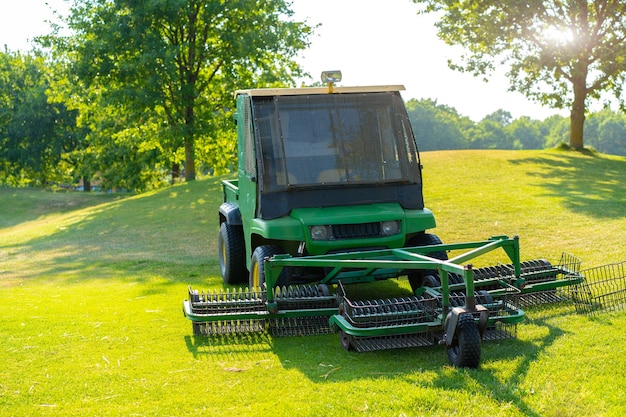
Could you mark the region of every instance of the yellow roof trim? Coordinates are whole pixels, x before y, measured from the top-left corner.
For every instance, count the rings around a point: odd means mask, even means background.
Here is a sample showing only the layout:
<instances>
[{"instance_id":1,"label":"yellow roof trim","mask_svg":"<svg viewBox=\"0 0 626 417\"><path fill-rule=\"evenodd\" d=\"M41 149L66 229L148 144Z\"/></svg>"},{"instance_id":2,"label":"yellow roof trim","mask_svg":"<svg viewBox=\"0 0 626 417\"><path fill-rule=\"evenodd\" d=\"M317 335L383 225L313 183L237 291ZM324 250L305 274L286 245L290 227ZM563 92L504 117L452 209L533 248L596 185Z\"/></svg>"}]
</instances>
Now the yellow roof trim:
<instances>
[{"instance_id":1,"label":"yellow roof trim","mask_svg":"<svg viewBox=\"0 0 626 417\"><path fill-rule=\"evenodd\" d=\"M260 96L271 96L294 95L314 95L329 94L329 90L328 87L304 87L300 88L265 88L259 89L237 90L235 93L235 97L239 95ZM391 91L404 91L405 87L402 85L380 85L378 86L334 87L331 94L352 93L388 92Z\"/></svg>"}]
</instances>

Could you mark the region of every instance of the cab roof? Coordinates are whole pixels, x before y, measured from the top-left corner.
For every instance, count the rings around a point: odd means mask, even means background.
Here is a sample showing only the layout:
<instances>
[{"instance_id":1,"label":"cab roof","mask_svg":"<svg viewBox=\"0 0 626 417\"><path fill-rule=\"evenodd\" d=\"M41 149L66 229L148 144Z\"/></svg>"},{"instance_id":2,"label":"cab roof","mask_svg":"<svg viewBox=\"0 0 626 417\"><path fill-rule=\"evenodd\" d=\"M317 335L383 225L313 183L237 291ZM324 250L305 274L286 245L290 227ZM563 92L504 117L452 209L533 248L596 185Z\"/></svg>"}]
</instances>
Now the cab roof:
<instances>
[{"instance_id":1,"label":"cab roof","mask_svg":"<svg viewBox=\"0 0 626 417\"><path fill-rule=\"evenodd\" d=\"M237 90L235 93L235 97L240 95L257 96L277 96L300 95L313 95L336 94L359 93L405 91L404 85L379 85L377 86L365 86L343 87L333 87L331 92L328 87L313 87L291 88L268 88L241 90Z\"/></svg>"}]
</instances>

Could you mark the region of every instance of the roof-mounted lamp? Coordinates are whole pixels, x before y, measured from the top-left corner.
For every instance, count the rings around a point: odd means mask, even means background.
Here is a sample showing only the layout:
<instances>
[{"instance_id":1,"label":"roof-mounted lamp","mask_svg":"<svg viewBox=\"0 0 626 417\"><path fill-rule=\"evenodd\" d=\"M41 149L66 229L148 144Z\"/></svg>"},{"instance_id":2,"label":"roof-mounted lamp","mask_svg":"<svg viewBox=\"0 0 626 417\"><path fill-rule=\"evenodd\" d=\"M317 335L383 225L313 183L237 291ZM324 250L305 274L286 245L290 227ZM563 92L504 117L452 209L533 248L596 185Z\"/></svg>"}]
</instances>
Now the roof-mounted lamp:
<instances>
[{"instance_id":1,"label":"roof-mounted lamp","mask_svg":"<svg viewBox=\"0 0 626 417\"><path fill-rule=\"evenodd\" d=\"M327 84L329 89L328 93L333 93L334 91L334 83L339 82L342 80L342 74L340 70L334 70L330 71L323 71L321 77L323 83Z\"/></svg>"}]
</instances>

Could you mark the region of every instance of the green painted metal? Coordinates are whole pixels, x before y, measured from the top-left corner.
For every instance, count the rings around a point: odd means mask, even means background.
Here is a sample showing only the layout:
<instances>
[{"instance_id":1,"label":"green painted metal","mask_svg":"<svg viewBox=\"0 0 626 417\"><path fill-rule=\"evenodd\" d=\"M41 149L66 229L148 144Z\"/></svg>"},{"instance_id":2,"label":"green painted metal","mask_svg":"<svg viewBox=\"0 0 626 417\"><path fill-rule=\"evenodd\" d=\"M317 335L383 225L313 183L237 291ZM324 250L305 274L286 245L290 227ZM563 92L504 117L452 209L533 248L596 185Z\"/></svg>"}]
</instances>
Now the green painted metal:
<instances>
[{"instance_id":1,"label":"green painted metal","mask_svg":"<svg viewBox=\"0 0 626 417\"><path fill-rule=\"evenodd\" d=\"M265 260L266 291L257 290L262 296L250 301L248 296L220 296L223 304L215 311L206 312L194 308L192 301L186 300L183 305L184 314L194 323L222 322L231 323L277 319L290 319L327 317L331 329L358 338L372 338L432 332L444 332L445 318L453 308L452 295L461 291L464 295L465 305L463 311L475 312L478 321L479 311L489 311L486 327L493 327L499 323L513 325L523 320L525 312L507 298L511 295L518 296L552 290L582 282L583 277L578 274L575 265L570 270L567 265L522 272L519 254L519 241L517 237L498 236L482 241L435 245L397 249L375 250L301 257L278 255ZM402 275L413 269L438 270L441 286L434 288L421 287L415 295L431 300L439 300L440 305L429 317L428 321L403 322L378 325L357 326L342 315L341 304L349 301L341 293L319 297L326 303L324 307L302 308L288 308L296 304L281 304L281 297L276 297L274 284L282 269L291 267L323 267L328 272L321 282L325 284L338 284L343 291L343 285L372 281L386 277ZM476 280L474 270L470 262L497 249L502 249L511 261L511 266L504 269L508 275L494 277L484 280ZM475 289L488 288L493 301L477 305ZM448 260L441 260L428 255L441 251L462 252ZM235 304L254 304L255 311L238 311L230 306L229 299L235 300ZM460 283L450 283L451 273L463 279ZM552 279L557 272L565 277L561 279Z\"/></svg>"},{"instance_id":2,"label":"green painted metal","mask_svg":"<svg viewBox=\"0 0 626 417\"><path fill-rule=\"evenodd\" d=\"M273 300L272 290L282 269L286 267L323 267L330 271L320 281L325 284L333 284L340 281L345 284L369 282L386 277L397 276L408 270L418 269L425 270L438 270L442 280L442 294L445 301L449 296L447 273L454 273L464 276L466 295L473 296L474 290L474 279L471 265L464 264L494 250L502 248L515 266L515 278L519 278L519 241L517 237L498 236L487 240L457 244L445 244L396 249L374 250L301 257L293 257L289 255L276 256L265 261L265 275L268 291L268 302ZM465 250L467 251L449 260L441 260L428 256L428 254L441 251L456 251Z\"/></svg>"},{"instance_id":3,"label":"green painted metal","mask_svg":"<svg viewBox=\"0 0 626 417\"><path fill-rule=\"evenodd\" d=\"M574 271L560 271L567 276L563 279L528 283L520 273L519 250L519 238L513 237L499 236L481 241L387 250L379 250L301 257L293 257L289 255L277 255L265 261L265 268L267 288L263 293L265 298L260 302L263 306L262 311L248 312L232 312L227 308L217 313L209 314L194 312L190 301L186 301L184 305L185 315L194 322L201 322L225 320L244 320L266 318L320 316L333 316L332 323L349 332L353 331L350 326L342 327L345 321L339 319L337 308L324 308L280 310L274 294L274 284L282 269L288 267L324 267L328 272L321 282L325 284L349 284L373 281L382 277L397 276L411 269L438 270L442 286L435 289L428 289L430 295L441 297L442 306L438 319L430 323L403 327L404 330L416 330L442 326L442 319L450 308L450 297L452 292L462 290L467 300L473 303L475 289L488 286L498 288L488 291L495 297L504 296L513 289L522 294L549 290L580 283L584 279ZM514 272L510 276L493 278L477 283L474 279L474 271L470 264L461 265L460 262L468 262L497 249L503 249L512 262ZM521 309L509 309L509 315L489 317L490 322L498 321L512 323L520 321L524 314ZM442 250L449 251L465 250L465 252L446 261L430 257L428 254ZM554 270L544 270L537 273L529 273L527 278L535 279L554 274ZM462 276L463 283L451 284L449 278L449 272ZM385 330L378 329L373 334L384 334ZM363 333L363 329L354 331L355 335ZM399 330L388 330L393 334Z\"/></svg>"},{"instance_id":4,"label":"green painted metal","mask_svg":"<svg viewBox=\"0 0 626 417\"><path fill-rule=\"evenodd\" d=\"M386 131L386 125L367 123L361 131L375 130L361 139L371 138L373 147L382 139L398 147L397 161L380 161L381 167L374 167L383 175L395 165L404 172L401 183L380 178L373 179L345 170L345 175L351 174L355 177L344 179L340 176L329 182L321 179L322 171L333 171L329 165L341 155L330 156L323 154L311 156L311 139L307 130L321 129L308 119L305 124L290 132L287 117L279 118L282 110L295 116L311 109L304 98L292 97L302 91L267 89L263 95L256 90L237 92L237 111L235 117L238 136L238 171L236 180L222 181L224 202L235 205L240 213L246 257L246 267L250 270L253 251L260 245L275 245L294 256L298 255L298 248L305 247L308 255L322 255L330 252L379 247L402 248L411 236L437 227L433 213L425 207L414 204L409 209L389 195L421 195L421 166L413 138L391 135L392 131ZM355 218L361 224L398 221L400 225L399 233L388 236L361 236L357 238L317 240L312 239L309 227L323 225L353 225ZM379 89L360 88L342 96L355 109L370 108L374 111L380 111L393 103L395 111L392 122L398 126L408 126L408 119L398 92L393 92L394 86L382 98ZM289 179L289 167L296 169L302 165L302 158L322 160L314 167L320 170L320 177L302 182ZM319 89L307 89L307 96L315 96L315 109L336 112L339 105L335 97ZM388 191L388 195L379 202L373 202L369 194L357 191L375 187L377 195ZM282 205L285 210L276 216L267 216L264 212ZM268 96L276 98L268 113L265 105ZM354 117L350 111L338 113L346 118ZM354 167L365 171L374 169L368 165ZM341 194L351 193L350 200L342 200ZM415 188L401 189L409 181ZM265 123L274 126L271 132L265 128ZM274 153L279 151L285 154L279 159ZM322 205L319 198L327 198ZM326 146L323 152L332 152ZM317 193L313 200L310 193ZM282 193L283 197L271 197Z\"/></svg>"},{"instance_id":5,"label":"green painted metal","mask_svg":"<svg viewBox=\"0 0 626 417\"><path fill-rule=\"evenodd\" d=\"M562 261L556 269L540 260L521 263L518 237L495 236L486 240L449 244L435 244L439 239L425 232L436 227L434 214L423 205L421 163L398 86L382 88L343 89L340 97L324 89L274 89L239 91L237 95L238 168L237 179L222 182L224 204L220 208L220 221L237 228L239 234L227 235L237 242L223 248L222 258L235 254L231 259L244 259L248 270L253 272L263 255L265 287L208 294L189 289L189 299L183 302L183 312L193 323L194 333L203 329L212 334L282 328L277 334L298 334L300 325L320 328L342 332L342 344L361 338L357 344L363 348L386 346L380 339L419 334L421 339L406 342L421 344L436 337L450 345L455 337L456 323L471 313L482 333L501 324L513 325L523 320L524 312L515 300L543 293L555 299L559 288L583 282L577 264L569 267ZM370 282L407 275L414 290L426 277L414 271L436 271L436 276L427 277L429 287L417 288L414 296L401 301L373 300L352 302L345 294L344 285ZM501 249L511 263L492 270L475 269L473 263L478 257ZM316 282L315 288L277 287L278 282L287 283L291 281ZM242 271L231 266L228 283L245 280ZM262 283L259 273L249 278L251 287ZM327 115L341 118L340 123L331 123ZM332 296L327 290L328 285L338 290ZM450 259L442 260L442 253L454 254Z\"/></svg>"}]
</instances>

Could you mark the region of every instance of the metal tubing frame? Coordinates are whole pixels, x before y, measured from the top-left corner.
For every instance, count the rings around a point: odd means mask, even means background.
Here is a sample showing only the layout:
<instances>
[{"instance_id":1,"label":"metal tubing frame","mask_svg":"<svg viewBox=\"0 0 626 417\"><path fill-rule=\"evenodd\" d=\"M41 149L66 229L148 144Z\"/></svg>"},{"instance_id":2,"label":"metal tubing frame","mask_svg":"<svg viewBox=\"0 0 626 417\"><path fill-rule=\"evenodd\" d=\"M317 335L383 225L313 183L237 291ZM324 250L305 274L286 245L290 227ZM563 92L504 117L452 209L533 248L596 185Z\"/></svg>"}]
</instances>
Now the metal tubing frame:
<instances>
[{"instance_id":1,"label":"metal tubing frame","mask_svg":"<svg viewBox=\"0 0 626 417\"><path fill-rule=\"evenodd\" d=\"M266 289L265 311L224 313L202 313L193 311L192 302L185 300L183 304L184 315L192 321L197 323L227 320L253 320L286 317L325 316L331 317L331 322L347 328L353 334L369 333L366 329L352 328L349 323L342 323L335 308L284 310L278 310L274 292L274 285L283 267L323 267L332 269L320 283L340 282L370 282L377 278L398 276L403 271L414 269L435 269L439 271L441 281L442 313L434 322L403 326L395 330L386 329L392 333L419 332L442 326L443 320L450 309L450 289L448 273L452 272L463 276L466 293L466 307L470 310L476 309L476 301L474 295L474 275L472 265L459 265L502 247L515 267L516 277L520 275L519 241L518 237L497 236L484 241L423 246L398 249L374 250L303 257L292 257L288 255L277 255L271 258L265 259ZM448 260L442 260L428 256L429 253L465 249L469 251ZM524 314L521 309L514 314L489 318L490 323L498 321L510 323L521 321Z\"/></svg>"},{"instance_id":2,"label":"metal tubing frame","mask_svg":"<svg viewBox=\"0 0 626 417\"><path fill-rule=\"evenodd\" d=\"M460 265L501 247L513 263L515 276L518 280L521 273L518 237L496 236L483 241L422 246L398 249L372 250L334 254L300 257L292 257L288 255L277 255L265 260L265 277L267 285L267 303L273 303L274 299L273 289L283 267L316 267L333 268L320 282L326 284L341 280L345 282L369 282L377 278L398 276L401 271L438 269L440 275L444 308L449 307L449 292L448 272L463 275L468 303L474 303L474 277L472 264ZM426 255L434 252L460 250L469 250L448 260L442 260Z\"/></svg>"},{"instance_id":3,"label":"metal tubing frame","mask_svg":"<svg viewBox=\"0 0 626 417\"><path fill-rule=\"evenodd\" d=\"M431 331L439 331L443 330L444 322L446 315L437 320L412 324L405 324L383 327L358 327L349 322L346 318L338 314L334 314L329 319L331 327L339 328L349 335L360 337L371 337L393 335L398 335ZM508 315L491 316L487 317L486 326L492 326L499 322L509 324L516 324L522 321L525 314L523 310L517 308L514 310L510 310ZM473 312L468 308L455 307L461 309L467 312ZM454 331L449 333L450 337L454 336Z\"/></svg>"},{"instance_id":4,"label":"metal tubing frame","mask_svg":"<svg viewBox=\"0 0 626 417\"><path fill-rule=\"evenodd\" d=\"M413 333L418 333L442 328L445 318L451 310L449 273L454 273L463 277L465 292L465 311L472 312L482 311L481 316L489 315L482 306L477 306L474 294L474 271L471 264L462 264L502 247L514 267L515 281L520 282L521 269L518 237L496 236L484 241L433 245L396 249L362 251L295 258L288 255L278 255L264 261L267 287L268 310L273 303L274 296L273 291L274 285L282 269L286 267L322 267L331 269L321 281L326 284L336 282L367 282L383 277L395 277L408 270L425 270L436 269L440 275L442 311L433 322L377 328L361 328L353 326L339 314L331 314L329 321L331 326L340 329L353 336L370 336ZM524 312L519 309L504 316L488 317L487 321L492 324L498 321L506 323L517 323L523 319ZM449 260L441 260L427 255L431 253L455 250L467 250Z\"/></svg>"}]
</instances>

